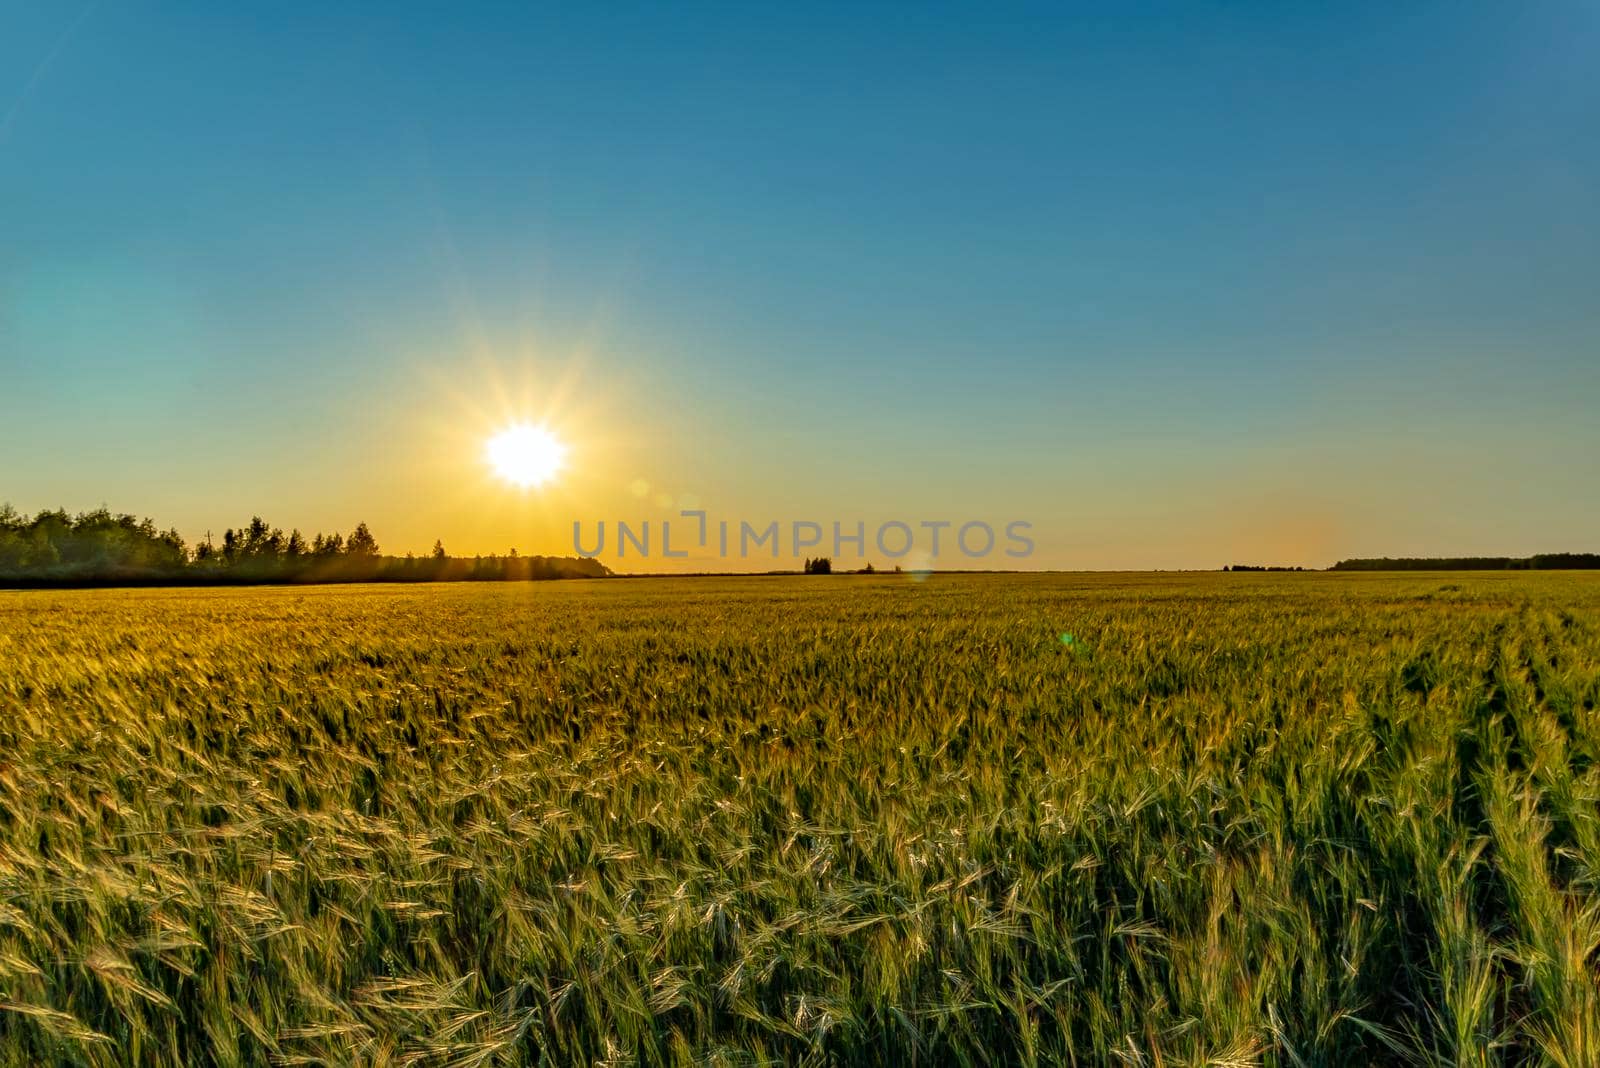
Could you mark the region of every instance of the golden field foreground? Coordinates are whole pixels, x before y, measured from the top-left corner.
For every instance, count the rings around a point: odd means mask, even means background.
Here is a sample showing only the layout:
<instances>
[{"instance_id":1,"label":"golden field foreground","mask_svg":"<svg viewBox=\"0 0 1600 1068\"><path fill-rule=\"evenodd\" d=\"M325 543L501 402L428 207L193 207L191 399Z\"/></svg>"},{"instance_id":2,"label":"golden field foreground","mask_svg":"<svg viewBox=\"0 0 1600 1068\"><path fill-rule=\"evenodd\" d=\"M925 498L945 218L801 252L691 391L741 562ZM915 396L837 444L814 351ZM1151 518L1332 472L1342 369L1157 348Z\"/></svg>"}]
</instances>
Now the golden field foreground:
<instances>
[{"instance_id":1,"label":"golden field foreground","mask_svg":"<svg viewBox=\"0 0 1600 1068\"><path fill-rule=\"evenodd\" d=\"M1493 573L851 577L584 581L526 584L0 593L0 1064L1069 1064L1092 1065L1600 1064L1600 766L1600 574Z\"/></svg>"}]
</instances>

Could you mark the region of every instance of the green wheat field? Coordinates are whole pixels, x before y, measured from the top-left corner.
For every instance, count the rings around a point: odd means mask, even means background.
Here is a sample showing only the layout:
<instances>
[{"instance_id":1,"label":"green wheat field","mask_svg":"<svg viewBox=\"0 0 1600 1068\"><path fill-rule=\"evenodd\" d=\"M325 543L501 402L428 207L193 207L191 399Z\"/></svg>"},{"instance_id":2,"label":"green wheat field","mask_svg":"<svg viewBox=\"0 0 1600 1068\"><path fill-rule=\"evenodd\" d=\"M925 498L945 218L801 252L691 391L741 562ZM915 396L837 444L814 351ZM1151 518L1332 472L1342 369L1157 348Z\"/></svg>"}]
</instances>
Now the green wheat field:
<instances>
[{"instance_id":1,"label":"green wheat field","mask_svg":"<svg viewBox=\"0 0 1600 1068\"><path fill-rule=\"evenodd\" d=\"M1600 574L906 576L582 581L514 584L0 593L0 1065L535 1064L1600 1065Z\"/></svg>"}]
</instances>

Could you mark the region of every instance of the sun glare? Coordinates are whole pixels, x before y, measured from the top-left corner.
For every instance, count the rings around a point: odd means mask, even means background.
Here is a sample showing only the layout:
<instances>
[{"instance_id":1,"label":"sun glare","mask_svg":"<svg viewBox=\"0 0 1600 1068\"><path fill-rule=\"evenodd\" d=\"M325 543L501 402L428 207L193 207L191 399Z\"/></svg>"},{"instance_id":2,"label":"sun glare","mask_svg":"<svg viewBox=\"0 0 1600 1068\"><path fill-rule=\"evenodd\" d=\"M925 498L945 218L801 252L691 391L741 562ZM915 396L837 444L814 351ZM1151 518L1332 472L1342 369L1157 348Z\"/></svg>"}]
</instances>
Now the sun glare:
<instances>
[{"instance_id":1,"label":"sun glare","mask_svg":"<svg viewBox=\"0 0 1600 1068\"><path fill-rule=\"evenodd\" d=\"M561 470L567 449L551 432L541 426L518 424L501 431L487 442L487 458L497 474L508 481L524 488L539 486L550 480Z\"/></svg>"}]
</instances>

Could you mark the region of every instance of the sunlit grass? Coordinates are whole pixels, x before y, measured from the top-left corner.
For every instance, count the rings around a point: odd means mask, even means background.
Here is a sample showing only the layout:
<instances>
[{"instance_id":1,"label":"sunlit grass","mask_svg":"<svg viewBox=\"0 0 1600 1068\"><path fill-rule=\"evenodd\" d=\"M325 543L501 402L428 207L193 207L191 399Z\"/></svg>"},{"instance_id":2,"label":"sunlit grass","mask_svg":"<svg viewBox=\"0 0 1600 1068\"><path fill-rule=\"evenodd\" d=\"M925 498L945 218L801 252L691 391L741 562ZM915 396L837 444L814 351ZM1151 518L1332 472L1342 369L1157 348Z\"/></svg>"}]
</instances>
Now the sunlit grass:
<instances>
[{"instance_id":1,"label":"sunlit grass","mask_svg":"<svg viewBox=\"0 0 1600 1068\"><path fill-rule=\"evenodd\" d=\"M1600 1039L1595 950L1600 945L1599 580L1587 574L1474 576L945 577L573 582L498 586L0 594L0 1064L685 1064L832 1063L1224 1065L1598 1063Z\"/></svg>"}]
</instances>

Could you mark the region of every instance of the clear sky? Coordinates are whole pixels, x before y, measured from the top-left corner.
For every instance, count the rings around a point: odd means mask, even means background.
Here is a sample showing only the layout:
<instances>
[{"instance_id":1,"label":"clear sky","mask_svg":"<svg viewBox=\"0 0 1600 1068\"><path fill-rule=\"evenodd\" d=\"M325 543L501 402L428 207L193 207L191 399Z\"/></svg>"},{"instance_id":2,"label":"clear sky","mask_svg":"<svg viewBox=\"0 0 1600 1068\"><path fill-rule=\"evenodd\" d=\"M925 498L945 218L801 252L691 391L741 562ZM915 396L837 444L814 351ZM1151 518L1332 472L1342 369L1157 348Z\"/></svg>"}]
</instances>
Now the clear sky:
<instances>
[{"instance_id":1,"label":"clear sky","mask_svg":"<svg viewBox=\"0 0 1600 1068\"><path fill-rule=\"evenodd\" d=\"M1023 11L874 5L533 10L531 5L378 5L361 15L317 5L165 5L0 2L0 497L18 507L133 510L194 538L262 516L309 532L371 524L385 550L570 552L572 521L660 520L696 502L717 520L1032 522L1035 567L1211 567L1234 561L1322 565L1342 556L1600 550L1600 4L1103 5ZM570 446L568 469L543 489L514 490L485 468L483 439L519 419L549 424Z\"/></svg>"}]
</instances>

